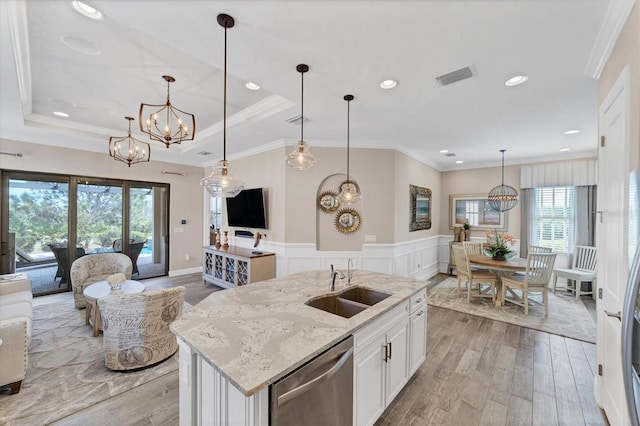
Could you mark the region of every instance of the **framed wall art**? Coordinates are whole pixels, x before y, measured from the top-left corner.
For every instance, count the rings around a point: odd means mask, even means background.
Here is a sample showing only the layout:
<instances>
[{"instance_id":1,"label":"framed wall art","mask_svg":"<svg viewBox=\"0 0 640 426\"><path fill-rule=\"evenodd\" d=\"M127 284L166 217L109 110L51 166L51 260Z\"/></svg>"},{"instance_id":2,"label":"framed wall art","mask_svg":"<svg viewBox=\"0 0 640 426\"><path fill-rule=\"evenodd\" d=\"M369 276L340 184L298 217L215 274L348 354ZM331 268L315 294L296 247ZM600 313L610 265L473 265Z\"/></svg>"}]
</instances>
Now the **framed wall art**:
<instances>
[{"instance_id":1,"label":"framed wall art","mask_svg":"<svg viewBox=\"0 0 640 426\"><path fill-rule=\"evenodd\" d=\"M461 226L465 223L469 223L473 229L494 229L500 231L507 231L507 212L502 212L492 209L488 202L487 194L452 194L450 197L450 230L457 226Z\"/></svg>"},{"instance_id":2,"label":"framed wall art","mask_svg":"<svg viewBox=\"0 0 640 426\"><path fill-rule=\"evenodd\" d=\"M411 232L419 230L430 229L431 225L432 197L432 193L430 189L412 185L410 185L410 222L409 231Z\"/></svg>"}]
</instances>

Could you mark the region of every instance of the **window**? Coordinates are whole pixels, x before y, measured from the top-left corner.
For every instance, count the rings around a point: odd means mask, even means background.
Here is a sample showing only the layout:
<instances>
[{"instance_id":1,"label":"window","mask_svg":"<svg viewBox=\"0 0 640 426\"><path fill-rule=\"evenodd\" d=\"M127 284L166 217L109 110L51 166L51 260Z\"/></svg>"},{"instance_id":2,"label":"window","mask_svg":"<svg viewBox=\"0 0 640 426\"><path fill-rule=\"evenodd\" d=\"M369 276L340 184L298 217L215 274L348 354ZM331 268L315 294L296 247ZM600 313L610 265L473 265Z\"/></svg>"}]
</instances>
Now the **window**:
<instances>
[{"instance_id":1,"label":"window","mask_svg":"<svg viewBox=\"0 0 640 426\"><path fill-rule=\"evenodd\" d=\"M574 188L570 186L568 187L548 187L535 189L535 211L534 244L551 248L555 251L564 252L568 252L570 243L573 239L574 227Z\"/></svg>"}]
</instances>

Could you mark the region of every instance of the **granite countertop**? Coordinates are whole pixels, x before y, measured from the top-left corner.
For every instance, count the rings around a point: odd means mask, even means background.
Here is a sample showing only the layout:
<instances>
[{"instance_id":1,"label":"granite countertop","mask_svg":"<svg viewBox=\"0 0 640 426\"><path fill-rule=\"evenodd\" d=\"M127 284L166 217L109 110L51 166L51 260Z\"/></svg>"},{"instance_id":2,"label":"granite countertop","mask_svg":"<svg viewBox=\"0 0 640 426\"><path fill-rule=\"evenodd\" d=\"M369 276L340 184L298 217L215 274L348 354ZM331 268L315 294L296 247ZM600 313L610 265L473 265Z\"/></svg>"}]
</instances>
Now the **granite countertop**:
<instances>
[{"instance_id":1,"label":"granite countertop","mask_svg":"<svg viewBox=\"0 0 640 426\"><path fill-rule=\"evenodd\" d=\"M415 279L359 270L353 272L352 286L361 286L390 293L391 296L348 319L305 305L308 299L329 293L329 270L318 271L309 271L213 293L171 325L172 331L224 375L246 396L250 396L279 379L392 308L426 286L427 282ZM336 293L345 289L346 280L336 280Z\"/></svg>"}]
</instances>

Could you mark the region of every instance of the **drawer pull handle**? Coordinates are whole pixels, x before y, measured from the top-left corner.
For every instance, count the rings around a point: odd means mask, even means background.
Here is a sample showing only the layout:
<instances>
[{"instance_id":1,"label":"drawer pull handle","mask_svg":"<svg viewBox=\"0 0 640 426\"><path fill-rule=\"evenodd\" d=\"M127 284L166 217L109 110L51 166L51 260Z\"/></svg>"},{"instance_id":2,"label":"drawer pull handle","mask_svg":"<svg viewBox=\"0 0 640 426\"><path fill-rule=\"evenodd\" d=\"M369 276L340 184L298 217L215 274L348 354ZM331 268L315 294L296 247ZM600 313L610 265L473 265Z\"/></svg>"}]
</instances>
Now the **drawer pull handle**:
<instances>
[{"instance_id":1,"label":"drawer pull handle","mask_svg":"<svg viewBox=\"0 0 640 426\"><path fill-rule=\"evenodd\" d=\"M417 304L421 303L422 301L423 303L423 299L422 297L418 299L414 302Z\"/></svg>"},{"instance_id":2,"label":"drawer pull handle","mask_svg":"<svg viewBox=\"0 0 640 426\"><path fill-rule=\"evenodd\" d=\"M423 315L425 312L423 309L422 311L420 311L417 315L418 317Z\"/></svg>"}]
</instances>

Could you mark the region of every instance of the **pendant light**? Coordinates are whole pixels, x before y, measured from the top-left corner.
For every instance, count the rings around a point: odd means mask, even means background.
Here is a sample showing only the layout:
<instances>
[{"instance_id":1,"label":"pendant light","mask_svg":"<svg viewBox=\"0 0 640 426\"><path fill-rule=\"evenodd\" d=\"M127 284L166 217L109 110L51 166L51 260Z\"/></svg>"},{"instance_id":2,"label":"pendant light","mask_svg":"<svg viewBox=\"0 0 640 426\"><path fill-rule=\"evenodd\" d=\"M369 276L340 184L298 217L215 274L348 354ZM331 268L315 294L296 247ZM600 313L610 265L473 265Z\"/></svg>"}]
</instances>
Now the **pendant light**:
<instances>
[{"instance_id":1,"label":"pendant light","mask_svg":"<svg viewBox=\"0 0 640 426\"><path fill-rule=\"evenodd\" d=\"M235 22L233 18L226 14L219 14L217 18L218 23L224 28L224 86L223 97L224 101L223 116L223 159L216 162L211 173L208 177L201 179L200 183L212 196L217 197L232 198L239 194L244 188L244 183L238 179L233 177L233 169L230 163L226 159L226 116L227 94L227 29L233 27Z\"/></svg>"},{"instance_id":2,"label":"pendant light","mask_svg":"<svg viewBox=\"0 0 640 426\"><path fill-rule=\"evenodd\" d=\"M343 100L347 101L347 169L346 171L347 177L346 181L341 184L340 191L338 198L341 204L345 204L347 205L357 203L361 197L360 191L357 183L351 180L349 172L349 166L350 160L349 156L350 152L349 140L350 132L350 102L354 99L354 95L345 95Z\"/></svg>"},{"instance_id":3,"label":"pendant light","mask_svg":"<svg viewBox=\"0 0 640 426\"><path fill-rule=\"evenodd\" d=\"M124 118L129 121L128 126L128 135L124 137L109 137L109 154L116 160L125 163L130 167L133 164L150 161L150 144L143 142L132 137L131 132L131 122L135 119L128 116Z\"/></svg>"},{"instance_id":4,"label":"pendant light","mask_svg":"<svg viewBox=\"0 0 640 426\"><path fill-rule=\"evenodd\" d=\"M301 75L301 113L300 117L301 135L300 140L295 148L287 157L287 165L298 170L308 170L315 164L316 160L313 155L309 151L308 145L304 140L304 135L303 128L305 119L304 114L304 73L308 72L309 68L307 64L300 64L295 68Z\"/></svg>"},{"instance_id":5,"label":"pendant light","mask_svg":"<svg viewBox=\"0 0 640 426\"><path fill-rule=\"evenodd\" d=\"M516 206L519 198L518 193L515 188L504 184L504 153L506 149L499 150L502 154L502 178L501 185L495 187L489 192L488 199L488 203L492 209L502 212L510 210Z\"/></svg>"},{"instance_id":6,"label":"pendant light","mask_svg":"<svg viewBox=\"0 0 640 426\"><path fill-rule=\"evenodd\" d=\"M171 144L180 144L184 140L193 140L195 136L195 116L187 112L181 110L172 105L170 98L170 84L175 82L175 78L168 75L161 76L167 83L167 99L165 104L154 105L141 103L139 113L139 120L140 130L144 133L148 134L150 139L164 143L168 149Z\"/></svg>"}]
</instances>

